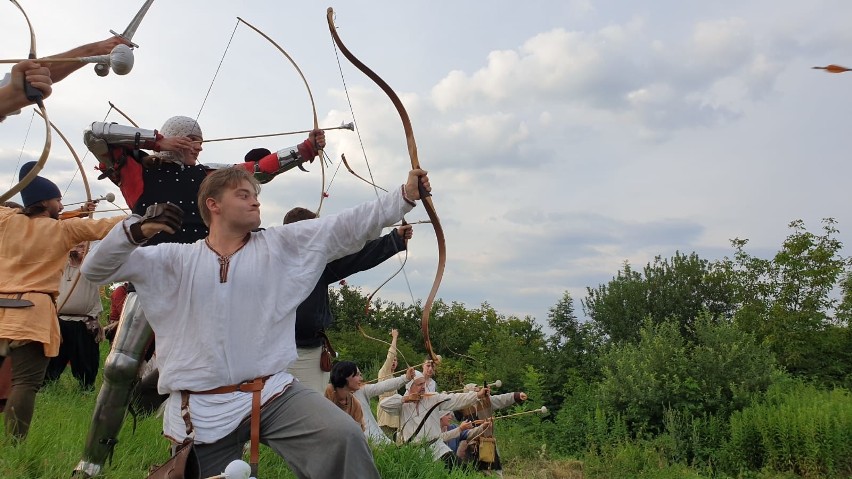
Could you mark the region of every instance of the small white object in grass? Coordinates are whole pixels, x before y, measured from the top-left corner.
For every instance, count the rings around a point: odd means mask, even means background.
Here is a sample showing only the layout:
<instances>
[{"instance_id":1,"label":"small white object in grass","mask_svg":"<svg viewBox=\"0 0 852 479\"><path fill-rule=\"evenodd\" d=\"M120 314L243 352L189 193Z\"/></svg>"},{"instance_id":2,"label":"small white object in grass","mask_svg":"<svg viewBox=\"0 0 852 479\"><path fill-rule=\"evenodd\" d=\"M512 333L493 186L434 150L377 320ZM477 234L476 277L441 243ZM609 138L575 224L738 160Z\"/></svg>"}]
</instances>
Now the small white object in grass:
<instances>
[{"instance_id":1,"label":"small white object in grass","mask_svg":"<svg viewBox=\"0 0 852 479\"><path fill-rule=\"evenodd\" d=\"M240 460L234 460L225 468L224 475L229 479L248 479L251 474L251 468L249 464L244 461Z\"/></svg>"}]
</instances>

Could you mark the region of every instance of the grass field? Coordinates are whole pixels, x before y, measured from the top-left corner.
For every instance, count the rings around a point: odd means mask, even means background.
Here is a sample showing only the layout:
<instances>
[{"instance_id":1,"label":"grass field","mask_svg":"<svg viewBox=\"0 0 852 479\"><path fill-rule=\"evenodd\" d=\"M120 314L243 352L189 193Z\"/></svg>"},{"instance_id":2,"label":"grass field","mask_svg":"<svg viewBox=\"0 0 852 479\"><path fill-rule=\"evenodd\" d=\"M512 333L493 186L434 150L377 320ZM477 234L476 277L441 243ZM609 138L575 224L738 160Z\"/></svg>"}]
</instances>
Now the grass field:
<instances>
[{"instance_id":1,"label":"grass field","mask_svg":"<svg viewBox=\"0 0 852 479\"><path fill-rule=\"evenodd\" d=\"M38 395L35 415L29 436L24 442L17 444L7 437L0 435L0 479L45 478L67 478L79 459L94 407L96 393L81 391L68 370L57 383L47 386ZM161 436L161 419L154 417L139 418L137 422L127 415L111 465L106 469L104 477L135 479L145 478L149 467L168 459L168 441ZM450 478L483 477L477 473L462 471L447 473L441 464L434 462L422 448L412 446L402 447L391 446L374 449L374 457L383 478ZM582 478L582 472L577 472L578 464L563 466L558 463L531 462L506 457L506 478ZM262 445L259 474L263 479L293 477L283 460Z\"/></svg>"}]
</instances>

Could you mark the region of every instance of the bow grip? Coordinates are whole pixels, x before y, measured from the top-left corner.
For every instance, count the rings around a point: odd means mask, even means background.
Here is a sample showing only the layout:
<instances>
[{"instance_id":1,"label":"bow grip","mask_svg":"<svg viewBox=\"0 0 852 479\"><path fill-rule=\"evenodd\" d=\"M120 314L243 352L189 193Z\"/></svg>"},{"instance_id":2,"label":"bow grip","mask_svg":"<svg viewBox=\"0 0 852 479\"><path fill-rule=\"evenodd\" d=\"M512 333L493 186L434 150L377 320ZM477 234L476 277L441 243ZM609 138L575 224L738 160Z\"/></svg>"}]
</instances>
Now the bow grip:
<instances>
[{"instance_id":1,"label":"bow grip","mask_svg":"<svg viewBox=\"0 0 852 479\"><path fill-rule=\"evenodd\" d=\"M44 107L43 101L44 95L42 91L32 86L25 78L24 83L24 89L26 97L29 101L37 104L40 108ZM36 57L35 53L30 53L28 58L35 59Z\"/></svg>"},{"instance_id":2,"label":"bow grip","mask_svg":"<svg viewBox=\"0 0 852 479\"><path fill-rule=\"evenodd\" d=\"M427 191L422 183L421 179L418 176L418 189L421 201L422 200L433 195L429 192Z\"/></svg>"}]
</instances>

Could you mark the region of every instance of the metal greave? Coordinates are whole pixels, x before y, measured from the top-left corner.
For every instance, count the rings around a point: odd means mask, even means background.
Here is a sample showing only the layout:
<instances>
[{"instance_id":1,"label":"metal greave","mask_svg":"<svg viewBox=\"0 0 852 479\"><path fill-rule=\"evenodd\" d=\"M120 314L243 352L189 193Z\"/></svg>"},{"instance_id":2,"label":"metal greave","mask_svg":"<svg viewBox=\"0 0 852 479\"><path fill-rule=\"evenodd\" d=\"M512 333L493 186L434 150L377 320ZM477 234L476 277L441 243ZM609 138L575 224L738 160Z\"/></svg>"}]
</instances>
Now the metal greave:
<instances>
[{"instance_id":1,"label":"metal greave","mask_svg":"<svg viewBox=\"0 0 852 479\"><path fill-rule=\"evenodd\" d=\"M136 293L131 291L127 295L113 344L104 366L104 380L98 395L82 458L76 469L84 472L90 476L97 475L111 455L125 416L131 396L131 391L137 377L145 350L153 338L153 332L142 310Z\"/></svg>"}]
</instances>

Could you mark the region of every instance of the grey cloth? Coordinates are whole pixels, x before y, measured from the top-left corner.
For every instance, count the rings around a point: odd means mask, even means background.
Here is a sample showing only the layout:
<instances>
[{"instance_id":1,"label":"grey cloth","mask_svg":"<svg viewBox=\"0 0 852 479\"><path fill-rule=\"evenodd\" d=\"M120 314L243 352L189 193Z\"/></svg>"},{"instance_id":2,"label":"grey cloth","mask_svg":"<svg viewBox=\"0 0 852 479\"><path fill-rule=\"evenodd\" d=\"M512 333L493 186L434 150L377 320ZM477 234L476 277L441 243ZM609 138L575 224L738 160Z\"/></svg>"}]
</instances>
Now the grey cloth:
<instances>
[{"instance_id":1,"label":"grey cloth","mask_svg":"<svg viewBox=\"0 0 852 479\"><path fill-rule=\"evenodd\" d=\"M282 394L265 404L261 410L261 442L276 451L288 464L295 475L300 478L379 478L368 443L360 427L345 413L319 393L295 381ZM201 466L201 477L207 477L222 473L230 462L242 457L243 445L250 440L250 423L247 417L236 430L212 444L196 444L196 450Z\"/></svg>"},{"instance_id":2,"label":"grey cloth","mask_svg":"<svg viewBox=\"0 0 852 479\"><path fill-rule=\"evenodd\" d=\"M303 385L320 393L323 394L330 380L330 372L321 371L320 360L322 351L322 347L308 348L297 347L298 359L288 368L288 372L298 379Z\"/></svg>"}]
</instances>

